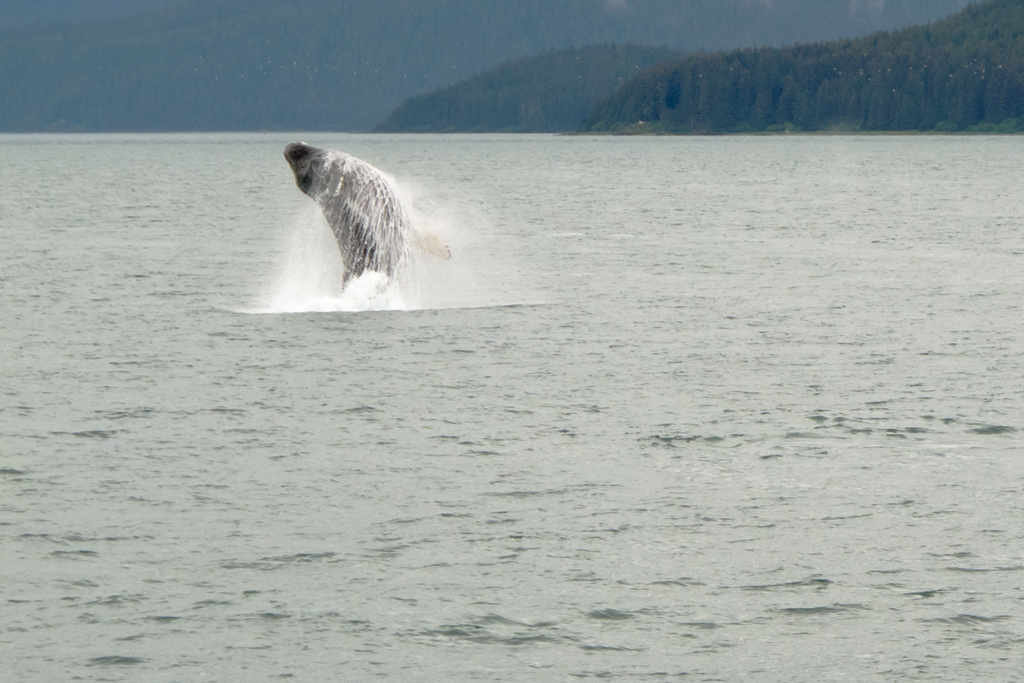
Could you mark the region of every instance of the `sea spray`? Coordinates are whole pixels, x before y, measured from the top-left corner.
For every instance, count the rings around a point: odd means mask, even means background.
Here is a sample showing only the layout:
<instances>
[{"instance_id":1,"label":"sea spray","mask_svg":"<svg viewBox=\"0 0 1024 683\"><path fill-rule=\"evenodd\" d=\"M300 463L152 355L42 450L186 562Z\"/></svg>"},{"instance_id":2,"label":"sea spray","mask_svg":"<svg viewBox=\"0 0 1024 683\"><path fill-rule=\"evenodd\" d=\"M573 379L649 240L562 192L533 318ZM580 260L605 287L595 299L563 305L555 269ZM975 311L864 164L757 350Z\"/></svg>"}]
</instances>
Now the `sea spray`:
<instances>
[{"instance_id":1,"label":"sea spray","mask_svg":"<svg viewBox=\"0 0 1024 683\"><path fill-rule=\"evenodd\" d=\"M369 270L344 285L344 266L337 246L319 208L311 204L298 214L292 224L280 274L258 310L267 313L320 312L355 312L371 310L404 310L408 308L400 281L393 281L384 274Z\"/></svg>"},{"instance_id":2,"label":"sea spray","mask_svg":"<svg viewBox=\"0 0 1024 683\"><path fill-rule=\"evenodd\" d=\"M513 276L514 263L503 256L502 241L494 239L491 222L481 200L465 203L444 195L447 188L423 188L415 178L402 178L400 183L395 183L396 193L406 210L413 228L421 235L437 234L451 249L451 260L439 259L413 248L408 270L407 300L417 308L432 309L486 307L535 300L540 297L519 294L524 289L522 279Z\"/></svg>"},{"instance_id":3,"label":"sea spray","mask_svg":"<svg viewBox=\"0 0 1024 683\"><path fill-rule=\"evenodd\" d=\"M252 311L262 313L325 312L357 312L379 310L403 310L469 308L538 302L543 298L528 290L531 278L525 277L513 261L501 258L485 212L474 206L461 206L456 210L412 179L404 178L400 183L387 176L417 235L436 235L451 247L452 259L443 260L414 247L395 279L371 270L345 284L343 259L326 220L316 204L306 204L295 216L286 229L281 250L281 263L278 274Z\"/></svg>"}]
</instances>

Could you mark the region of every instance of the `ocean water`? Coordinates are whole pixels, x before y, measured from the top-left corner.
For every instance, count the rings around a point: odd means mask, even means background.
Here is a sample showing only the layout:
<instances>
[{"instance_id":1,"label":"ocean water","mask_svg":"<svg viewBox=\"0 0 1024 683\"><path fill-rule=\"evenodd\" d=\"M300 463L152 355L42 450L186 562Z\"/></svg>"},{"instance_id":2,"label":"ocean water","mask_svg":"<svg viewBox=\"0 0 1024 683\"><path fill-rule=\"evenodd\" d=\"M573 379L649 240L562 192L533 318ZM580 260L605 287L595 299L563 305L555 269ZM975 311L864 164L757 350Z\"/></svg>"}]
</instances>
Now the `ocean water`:
<instances>
[{"instance_id":1,"label":"ocean water","mask_svg":"<svg viewBox=\"0 0 1024 683\"><path fill-rule=\"evenodd\" d=\"M1024 192L1024 137L801 137L649 138L644 137L241 135L0 136L0 681L552 681L591 678L662 681L1015 681L1024 676ZM296 189L281 151L299 137L364 159L393 175L420 228L438 233L453 249L451 261L423 258L400 288L368 277L342 293L338 256L316 207Z\"/></svg>"}]
</instances>

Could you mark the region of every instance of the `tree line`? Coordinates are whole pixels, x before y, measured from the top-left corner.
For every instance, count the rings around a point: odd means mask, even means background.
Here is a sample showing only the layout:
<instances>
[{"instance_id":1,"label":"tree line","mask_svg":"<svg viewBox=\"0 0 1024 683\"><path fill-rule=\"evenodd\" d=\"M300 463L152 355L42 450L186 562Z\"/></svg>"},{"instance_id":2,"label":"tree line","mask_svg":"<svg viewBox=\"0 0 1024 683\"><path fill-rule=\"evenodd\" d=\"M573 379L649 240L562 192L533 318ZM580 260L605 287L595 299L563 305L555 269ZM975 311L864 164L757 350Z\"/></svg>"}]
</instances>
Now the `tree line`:
<instances>
[{"instance_id":1,"label":"tree line","mask_svg":"<svg viewBox=\"0 0 1024 683\"><path fill-rule=\"evenodd\" d=\"M595 102L616 90L640 71L652 65L679 56L679 52L665 48L652 48L633 45L604 45L549 52L541 55L506 63L441 90L407 99L375 130L385 132L559 132L574 131Z\"/></svg>"},{"instance_id":2,"label":"tree line","mask_svg":"<svg viewBox=\"0 0 1024 683\"><path fill-rule=\"evenodd\" d=\"M711 54L697 54L656 66L638 76L606 100L596 104L580 126L582 131L713 133L773 131L966 131L1014 132L1024 130L1024 0L988 0L939 22L891 33L881 32L859 39L772 49L751 49Z\"/></svg>"}]
</instances>

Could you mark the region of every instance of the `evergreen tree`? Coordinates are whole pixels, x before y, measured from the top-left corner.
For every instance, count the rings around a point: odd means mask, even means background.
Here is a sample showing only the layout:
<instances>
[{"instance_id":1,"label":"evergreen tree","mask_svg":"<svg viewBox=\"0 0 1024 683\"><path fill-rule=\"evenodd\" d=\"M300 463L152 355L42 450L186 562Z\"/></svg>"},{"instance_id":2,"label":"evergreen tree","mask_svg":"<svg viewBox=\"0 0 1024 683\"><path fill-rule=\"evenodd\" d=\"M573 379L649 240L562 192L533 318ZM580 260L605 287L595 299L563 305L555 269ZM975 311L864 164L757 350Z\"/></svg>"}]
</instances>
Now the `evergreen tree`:
<instances>
[{"instance_id":1,"label":"evergreen tree","mask_svg":"<svg viewBox=\"0 0 1024 683\"><path fill-rule=\"evenodd\" d=\"M860 39L781 48L753 49L727 53L697 54L649 69L592 109L580 128L585 131L644 131L682 133L718 133L779 130L948 131L979 130L1024 131L1024 0L988 0L940 22L891 33L882 32Z\"/></svg>"}]
</instances>

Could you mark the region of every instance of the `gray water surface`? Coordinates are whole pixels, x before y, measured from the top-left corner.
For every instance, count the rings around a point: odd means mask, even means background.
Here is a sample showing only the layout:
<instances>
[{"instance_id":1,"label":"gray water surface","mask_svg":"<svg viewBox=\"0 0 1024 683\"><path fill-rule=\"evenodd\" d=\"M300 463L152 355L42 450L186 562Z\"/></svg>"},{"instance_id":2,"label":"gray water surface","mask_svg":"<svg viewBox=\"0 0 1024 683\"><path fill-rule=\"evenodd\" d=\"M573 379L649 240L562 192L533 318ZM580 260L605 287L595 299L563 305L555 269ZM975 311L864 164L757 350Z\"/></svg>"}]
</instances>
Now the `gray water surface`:
<instances>
[{"instance_id":1,"label":"gray water surface","mask_svg":"<svg viewBox=\"0 0 1024 683\"><path fill-rule=\"evenodd\" d=\"M422 221L452 245L453 261L424 262L413 290L376 312L331 290L331 239L280 155L290 135L0 136L0 678L4 681L548 681L587 678L705 681L1014 681L1024 667L1024 464L1020 450L1024 418L1024 198L1024 137L569 138L536 136L307 136L307 142L349 152L393 174Z\"/></svg>"}]
</instances>

